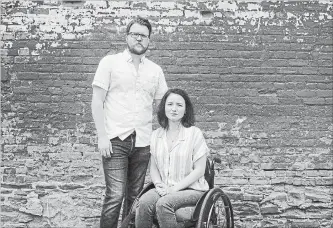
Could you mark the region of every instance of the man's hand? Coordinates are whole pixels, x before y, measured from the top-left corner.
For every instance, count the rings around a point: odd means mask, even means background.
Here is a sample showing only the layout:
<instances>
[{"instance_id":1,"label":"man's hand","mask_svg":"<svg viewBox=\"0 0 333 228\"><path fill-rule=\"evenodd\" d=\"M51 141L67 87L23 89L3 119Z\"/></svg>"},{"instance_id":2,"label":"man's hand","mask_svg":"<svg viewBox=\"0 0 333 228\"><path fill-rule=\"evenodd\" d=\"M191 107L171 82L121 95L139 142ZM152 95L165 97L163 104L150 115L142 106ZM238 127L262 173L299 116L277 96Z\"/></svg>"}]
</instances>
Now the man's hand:
<instances>
[{"instance_id":1,"label":"man's hand","mask_svg":"<svg viewBox=\"0 0 333 228\"><path fill-rule=\"evenodd\" d=\"M105 157L111 157L112 152L113 153L112 149L112 145L110 139L107 137L102 137L98 138L98 149L101 155Z\"/></svg>"}]
</instances>

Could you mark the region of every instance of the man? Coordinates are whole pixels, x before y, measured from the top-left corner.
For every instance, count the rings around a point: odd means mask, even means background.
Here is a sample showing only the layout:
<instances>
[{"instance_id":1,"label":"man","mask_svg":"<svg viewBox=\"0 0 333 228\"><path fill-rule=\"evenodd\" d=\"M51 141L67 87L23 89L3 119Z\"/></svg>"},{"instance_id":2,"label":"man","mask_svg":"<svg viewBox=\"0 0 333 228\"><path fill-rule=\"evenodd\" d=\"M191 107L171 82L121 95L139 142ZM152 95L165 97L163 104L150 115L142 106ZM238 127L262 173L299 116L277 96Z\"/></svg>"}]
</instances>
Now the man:
<instances>
[{"instance_id":1,"label":"man","mask_svg":"<svg viewBox=\"0 0 333 228\"><path fill-rule=\"evenodd\" d=\"M123 213L127 214L129 209L137 195L142 190L150 155L150 151L149 147L152 128L152 105L155 100L159 101L167 90L167 86L162 69L158 65L147 59L144 55L148 48L149 44L152 27L148 20L138 17L129 23L126 30L127 35L126 37L127 47L125 51L114 55L108 55L101 60L97 69L93 82L92 114L96 126L98 137L98 148L102 157L106 186L105 197L102 210L100 228L116 228L124 195L128 195L124 202L128 202L124 207Z\"/></svg>"}]
</instances>

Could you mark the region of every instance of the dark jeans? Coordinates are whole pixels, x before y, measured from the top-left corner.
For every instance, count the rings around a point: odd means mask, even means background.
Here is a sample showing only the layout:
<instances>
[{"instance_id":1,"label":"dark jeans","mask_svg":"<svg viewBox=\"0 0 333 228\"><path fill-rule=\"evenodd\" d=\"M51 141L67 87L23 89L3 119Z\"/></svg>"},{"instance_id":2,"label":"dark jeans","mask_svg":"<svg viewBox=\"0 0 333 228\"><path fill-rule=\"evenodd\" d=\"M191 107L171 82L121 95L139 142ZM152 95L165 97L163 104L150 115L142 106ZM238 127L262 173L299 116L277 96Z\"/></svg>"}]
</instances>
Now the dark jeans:
<instances>
[{"instance_id":1,"label":"dark jeans","mask_svg":"<svg viewBox=\"0 0 333 228\"><path fill-rule=\"evenodd\" d=\"M100 228L116 228L118 222L121 206L125 195L123 215L127 215L132 204L136 197L143 188L146 172L150 157L150 147L135 147L135 133L134 133L122 141L118 137L111 140L113 152L110 158L102 157L106 188L105 197L103 205L100 223Z\"/></svg>"}]
</instances>

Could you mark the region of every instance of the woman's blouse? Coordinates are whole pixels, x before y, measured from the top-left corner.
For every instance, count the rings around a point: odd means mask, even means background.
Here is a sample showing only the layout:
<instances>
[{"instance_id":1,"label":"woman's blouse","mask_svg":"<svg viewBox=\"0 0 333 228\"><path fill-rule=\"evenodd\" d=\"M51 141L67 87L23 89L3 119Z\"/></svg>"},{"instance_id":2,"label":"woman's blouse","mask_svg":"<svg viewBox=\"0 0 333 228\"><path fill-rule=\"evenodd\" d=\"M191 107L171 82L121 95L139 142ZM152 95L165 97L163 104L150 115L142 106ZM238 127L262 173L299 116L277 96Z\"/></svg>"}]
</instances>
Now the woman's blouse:
<instances>
[{"instance_id":1,"label":"woman's blouse","mask_svg":"<svg viewBox=\"0 0 333 228\"><path fill-rule=\"evenodd\" d=\"M168 148L166 133L166 130L162 128L155 130L152 135L151 142L151 149L152 159L154 159L160 174L163 183L170 187L173 186L185 178L194 168L194 163L203 156L209 154L209 149L206 144L204 137L200 129L194 126L187 128L181 126L178 139L171 148ZM203 176L198 180L196 181L187 188L204 191L209 189L208 184Z\"/></svg>"}]
</instances>

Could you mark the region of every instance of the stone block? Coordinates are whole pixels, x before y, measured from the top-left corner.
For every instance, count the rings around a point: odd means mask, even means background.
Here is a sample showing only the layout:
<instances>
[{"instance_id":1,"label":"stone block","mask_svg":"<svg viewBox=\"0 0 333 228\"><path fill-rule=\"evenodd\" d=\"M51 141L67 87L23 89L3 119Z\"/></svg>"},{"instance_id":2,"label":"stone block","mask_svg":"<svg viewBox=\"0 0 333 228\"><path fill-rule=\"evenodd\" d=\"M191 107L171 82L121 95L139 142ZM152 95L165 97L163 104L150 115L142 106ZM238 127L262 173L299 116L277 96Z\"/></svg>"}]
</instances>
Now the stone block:
<instances>
[{"instance_id":1,"label":"stone block","mask_svg":"<svg viewBox=\"0 0 333 228\"><path fill-rule=\"evenodd\" d=\"M234 204L233 202L233 207L237 214L241 216L250 216L259 215L260 211L259 209L259 205L256 203L249 202L241 203L235 202Z\"/></svg>"},{"instance_id":2,"label":"stone block","mask_svg":"<svg viewBox=\"0 0 333 228\"><path fill-rule=\"evenodd\" d=\"M268 204L266 205L262 205L260 208L260 210L261 214L265 215L266 214L279 214L280 212L279 208L278 207L278 206L272 204Z\"/></svg>"}]
</instances>

